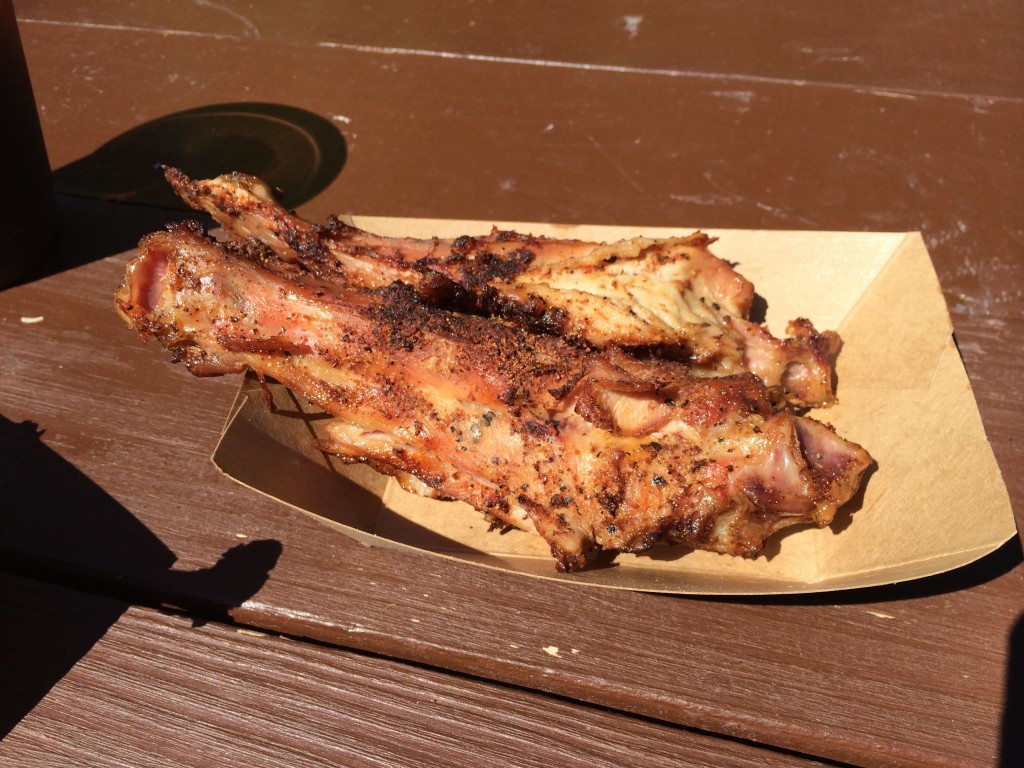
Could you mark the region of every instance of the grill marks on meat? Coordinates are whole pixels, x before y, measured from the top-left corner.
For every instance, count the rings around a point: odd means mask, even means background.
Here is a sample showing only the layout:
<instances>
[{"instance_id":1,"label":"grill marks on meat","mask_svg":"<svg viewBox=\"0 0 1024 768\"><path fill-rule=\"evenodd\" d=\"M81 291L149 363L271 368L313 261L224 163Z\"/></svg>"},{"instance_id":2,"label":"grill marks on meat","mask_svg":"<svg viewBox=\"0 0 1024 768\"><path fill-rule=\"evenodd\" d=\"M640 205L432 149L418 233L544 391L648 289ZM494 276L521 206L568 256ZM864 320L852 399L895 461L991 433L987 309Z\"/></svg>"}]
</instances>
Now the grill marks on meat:
<instances>
[{"instance_id":1,"label":"grill marks on meat","mask_svg":"<svg viewBox=\"0 0 1024 768\"><path fill-rule=\"evenodd\" d=\"M832 363L840 340L833 332L819 333L803 318L789 324L787 340L773 337L763 326L748 320L755 289L748 281L707 250L713 239L701 233L663 240L640 238L609 244L554 239L494 230L487 236L421 240L380 237L333 220L326 227L311 223L282 208L272 190L257 178L237 173L197 182L172 168L166 176L180 196L196 209L209 212L234 239L259 241L281 259L299 266L326 283L347 287L377 288L399 280L411 286L428 301L439 306L501 318L528 329L562 336L599 348L621 347L637 354L685 361L695 374L722 376L750 371L796 406L824 406L834 402Z\"/></svg>"},{"instance_id":2,"label":"grill marks on meat","mask_svg":"<svg viewBox=\"0 0 1024 768\"><path fill-rule=\"evenodd\" d=\"M438 498L465 500L497 523L535 532L546 540L561 571L581 569L594 549L640 552L661 541L736 555L756 556L772 533L795 523L828 524L837 508L852 496L871 457L818 422L774 410L767 389L750 373L711 379L689 376L685 365L664 359L641 360L617 349L595 350L503 321L438 309L407 283L357 289L280 258L263 246L216 243L194 227L179 225L144 238L115 299L124 321L145 336L155 336L197 376L250 370L283 383L333 415L323 449L395 476L407 489Z\"/></svg>"}]
</instances>

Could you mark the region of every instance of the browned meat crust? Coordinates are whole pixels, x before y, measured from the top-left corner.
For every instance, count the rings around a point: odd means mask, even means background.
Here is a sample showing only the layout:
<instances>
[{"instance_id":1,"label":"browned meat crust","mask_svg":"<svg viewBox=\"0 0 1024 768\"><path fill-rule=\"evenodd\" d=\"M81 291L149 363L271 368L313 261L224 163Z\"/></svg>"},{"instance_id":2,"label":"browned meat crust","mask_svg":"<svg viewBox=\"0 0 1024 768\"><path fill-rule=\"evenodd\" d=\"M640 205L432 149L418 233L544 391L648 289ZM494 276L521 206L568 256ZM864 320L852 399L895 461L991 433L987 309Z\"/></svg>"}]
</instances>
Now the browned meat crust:
<instances>
[{"instance_id":1,"label":"browned meat crust","mask_svg":"<svg viewBox=\"0 0 1024 768\"><path fill-rule=\"evenodd\" d=\"M195 208L209 212L232 237L240 240L253 239L269 247L280 259L297 264L321 281L344 287L381 287L399 280L411 286L428 301L439 306L502 318L531 330L555 334L599 348L620 347L632 353L685 361L697 375L729 375L750 371L796 406L824 406L834 402L832 362L840 344L834 332L819 333L805 318L790 323L786 340L773 337L765 327L748 320L755 287L707 249L713 240L703 233L662 240L640 238L608 244L555 239L496 230L485 236L419 240L378 236L333 220L326 226L315 225L282 208L269 188L257 178L237 173L198 182L171 168L166 175L178 193Z\"/></svg>"},{"instance_id":2,"label":"browned meat crust","mask_svg":"<svg viewBox=\"0 0 1024 768\"><path fill-rule=\"evenodd\" d=\"M855 492L871 457L818 422L774 410L767 389L750 373L711 379L691 376L685 365L668 360L640 360L616 349L594 350L504 321L443 310L425 300L422 291L400 282L370 289L349 287L299 261L285 261L259 243L218 244L194 227L182 225L145 237L116 297L117 310L133 329L158 339L197 376L250 370L282 382L335 416L323 449L394 475L408 490L468 502L495 521L538 533L548 543L561 571L579 570L594 549L640 552L661 541L743 556L757 556L772 533L797 522L824 525Z\"/></svg>"}]
</instances>

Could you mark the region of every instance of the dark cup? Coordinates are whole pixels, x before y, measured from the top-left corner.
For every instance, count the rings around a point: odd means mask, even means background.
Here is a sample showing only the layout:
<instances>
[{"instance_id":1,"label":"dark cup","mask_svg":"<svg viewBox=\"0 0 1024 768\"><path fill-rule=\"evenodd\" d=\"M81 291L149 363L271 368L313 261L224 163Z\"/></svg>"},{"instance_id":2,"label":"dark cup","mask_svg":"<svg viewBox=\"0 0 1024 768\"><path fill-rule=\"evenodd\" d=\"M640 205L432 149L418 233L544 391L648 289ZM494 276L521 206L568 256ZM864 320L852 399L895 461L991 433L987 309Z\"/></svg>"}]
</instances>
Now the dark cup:
<instances>
[{"instance_id":1,"label":"dark cup","mask_svg":"<svg viewBox=\"0 0 1024 768\"><path fill-rule=\"evenodd\" d=\"M0 0L0 288L6 287L27 275L46 258L54 239L56 223L52 176L12 3L8 0Z\"/></svg>"}]
</instances>

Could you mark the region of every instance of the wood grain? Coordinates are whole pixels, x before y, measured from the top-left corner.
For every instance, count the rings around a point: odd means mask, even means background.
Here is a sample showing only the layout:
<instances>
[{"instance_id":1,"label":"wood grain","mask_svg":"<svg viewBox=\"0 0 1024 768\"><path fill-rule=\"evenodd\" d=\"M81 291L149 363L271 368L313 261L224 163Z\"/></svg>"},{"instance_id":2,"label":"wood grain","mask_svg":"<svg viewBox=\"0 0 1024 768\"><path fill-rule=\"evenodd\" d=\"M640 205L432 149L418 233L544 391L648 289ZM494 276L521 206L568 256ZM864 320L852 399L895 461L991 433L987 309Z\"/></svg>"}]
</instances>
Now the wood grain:
<instances>
[{"instance_id":1,"label":"wood grain","mask_svg":"<svg viewBox=\"0 0 1024 768\"><path fill-rule=\"evenodd\" d=\"M283 43L302 46L327 45L481 60L501 58L539 65L639 70L658 75L811 82L836 86L1017 98L1024 88L1024 53L1017 45L1024 18L1021 4L1008 0L938 5L921 0L853 5L835 0L798 0L762 6L731 0L700 0L684 3L661 3L648 0L568 0L555 9L542 0L507 2L498 13L487 3L441 0L426 5L410 0L378 4L342 0L326 6L310 3L288 5L255 4L241 0L183 6L170 0L114 5L78 0L24 0L17 5L22 21L106 26L132 31L166 31L208 38Z\"/></svg>"},{"instance_id":2,"label":"wood grain","mask_svg":"<svg viewBox=\"0 0 1024 768\"><path fill-rule=\"evenodd\" d=\"M0 744L0 762L26 768L45 765L140 766L244 765L249 766L427 766L431 765L518 766L597 766L642 765L803 766L822 763L504 686L217 623L193 624L192 619L0 574L0 644L6 683L35 688L44 683L38 703L20 718ZM10 692L0 698L0 715L14 714ZM54 648L76 650L80 658L54 659Z\"/></svg>"},{"instance_id":3,"label":"wood grain","mask_svg":"<svg viewBox=\"0 0 1024 768\"><path fill-rule=\"evenodd\" d=\"M3 358L11 368L0 380L13 463L5 483L14 487L13 508L26 511L0 519L0 555L10 568L37 568L139 600L180 606L200 614L226 612L244 624L538 689L649 717L836 760L884 764L990 762L1000 738L1008 638L1024 587L1019 547L1008 547L970 569L901 587L798 600L710 601L577 588L502 574L425 555L368 549L282 506L245 491L217 473L208 460L236 384L229 379L197 381L167 364L163 350L141 346L108 307L108 292L125 262L119 255L4 292L0 306L0 341L18 354ZM970 730L951 732L947 720L953 712ZM44 430L40 440L22 425L32 419ZM41 323L24 325L19 316L44 315Z\"/></svg>"},{"instance_id":4,"label":"wood grain","mask_svg":"<svg viewBox=\"0 0 1024 768\"><path fill-rule=\"evenodd\" d=\"M1014 256L1023 227L1024 151L1016 139L1024 128L1024 99L987 100L829 88L803 82L752 82L742 87L717 79L538 67L508 62L481 62L265 43L260 56L249 55L255 43L228 39L206 46L185 35L30 24L23 30L30 66L54 78L41 94L46 139L60 181L74 162L91 171L95 193L137 201L131 188L105 189L103 177L122 172L129 148L136 175L155 177L151 165L167 160L168 147L102 145L144 123L196 106L235 101L290 104L333 122L344 134L349 158L339 178L302 212L321 221L330 213L702 227L907 231L922 230L959 329L977 317L1017 316L1024 263ZM137 88L124 91L124 70L110 61L130 61ZM80 89L89 89L89 100L69 98ZM306 79L303 72L346 73Z\"/></svg>"},{"instance_id":5,"label":"wood grain","mask_svg":"<svg viewBox=\"0 0 1024 768\"><path fill-rule=\"evenodd\" d=\"M346 149L344 169L302 212L318 220L339 213L705 227L921 230L933 256L979 406L1019 520L1024 519L1024 446L1019 439L1022 368L1024 195L1022 68L1024 34L1019 3L907 4L808 12L800 2L744 15L732 4L598 4L570 37L561 23L537 26L534 5L441 4L443 20L400 2L390 16L349 7L321 15L312 38L304 5L289 16L239 3L153 4L36 3L17 6L50 154L63 188L61 253L42 273L61 272L0 294L0 411L6 461L0 553L4 565L152 605L176 605L195 613L409 660L832 759L865 764L985 765L1021 752L1009 724L1020 713L1021 616L1024 573L1018 541L972 567L910 585L799 600L715 601L583 590L501 575L424 556L366 549L220 477L208 460L236 385L228 379L196 381L119 326L110 299L132 242L179 213L146 206L154 165L195 137L161 132L162 145L146 145L136 131L184 109L242 101L296 107L337 125ZM643 15L634 45L624 16ZM542 650L552 646L578 650L558 659ZM258 168L267 148L247 158Z\"/></svg>"}]
</instances>

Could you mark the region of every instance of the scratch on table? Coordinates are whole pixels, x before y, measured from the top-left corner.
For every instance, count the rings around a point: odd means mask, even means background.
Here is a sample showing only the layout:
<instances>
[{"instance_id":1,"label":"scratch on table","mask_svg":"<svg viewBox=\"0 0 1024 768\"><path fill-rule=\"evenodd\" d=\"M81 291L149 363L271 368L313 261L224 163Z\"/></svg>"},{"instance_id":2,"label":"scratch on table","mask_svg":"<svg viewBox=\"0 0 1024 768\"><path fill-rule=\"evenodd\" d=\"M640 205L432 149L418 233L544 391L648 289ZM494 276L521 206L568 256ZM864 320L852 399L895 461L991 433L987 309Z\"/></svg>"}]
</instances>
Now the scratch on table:
<instances>
[{"instance_id":1,"label":"scratch on table","mask_svg":"<svg viewBox=\"0 0 1024 768\"><path fill-rule=\"evenodd\" d=\"M805 54L814 55L816 64L820 64L828 62L835 63L863 63L863 57L853 53L851 49L846 47L828 48L801 47L800 52Z\"/></svg>"},{"instance_id":2,"label":"scratch on table","mask_svg":"<svg viewBox=\"0 0 1024 768\"><path fill-rule=\"evenodd\" d=\"M788 214L783 209L760 202L756 202L755 204L757 208L781 217L785 217Z\"/></svg>"},{"instance_id":3,"label":"scratch on table","mask_svg":"<svg viewBox=\"0 0 1024 768\"><path fill-rule=\"evenodd\" d=\"M815 221L805 216L794 214L782 208L759 202L754 202L757 208L766 212L777 218L787 221L792 221L800 223L809 228L813 228L817 225Z\"/></svg>"},{"instance_id":4,"label":"scratch on table","mask_svg":"<svg viewBox=\"0 0 1024 768\"><path fill-rule=\"evenodd\" d=\"M713 193L707 194L698 194L686 195L674 193L670 193L669 198L678 202L691 203L697 205L734 205L743 202L744 198L740 195L720 194Z\"/></svg>"},{"instance_id":5,"label":"scratch on table","mask_svg":"<svg viewBox=\"0 0 1024 768\"><path fill-rule=\"evenodd\" d=\"M720 82L753 83L785 86L808 87L868 94L876 92L854 84L824 80L812 80L740 73L716 72L679 68L645 67L547 59L541 59L439 50L372 45L331 41L317 41L315 46L376 55L429 57L454 60L555 68L607 73L702 79ZM976 102L978 98L977 94L916 88L905 88L900 90L876 91L880 94L903 96L907 98L930 97ZM988 96L992 103L1001 102L1015 103L1020 100L1012 96Z\"/></svg>"},{"instance_id":6,"label":"scratch on table","mask_svg":"<svg viewBox=\"0 0 1024 768\"><path fill-rule=\"evenodd\" d=\"M560 653L560 649L556 646L545 646L542 650L549 655L554 657L561 658Z\"/></svg>"},{"instance_id":7,"label":"scratch on table","mask_svg":"<svg viewBox=\"0 0 1024 768\"><path fill-rule=\"evenodd\" d=\"M19 24L37 24L55 26L63 26L76 28L138 33L151 33L163 36L176 36L205 38L236 41L242 39L235 35L193 30L158 29L136 26L76 21L74 22L45 19L27 18L19 18Z\"/></svg>"},{"instance_id":8,"label":"scratch on table","mask_svg":"<svg viewBox=\"0 0 1024 768\"><path fill-rule=\"evenodd\" d=\"M917 96L912 93L896 92L898 91L881 90L871 89L873 90L861 91L873 95L887 98L891 98L912 100L916 100Z\"/></svg>"},{"instance_id":9,"label":"scratch on table","mask_svg":"<svg viewBox=\"0 0 1024 768\"><path fill-rule=\"evenodd\" d=\"M252 21L242 14L226 6L206 0L195 0L196 6L211 8L221 12L233 18L242 23L243 27L247 30L249 34L243 34L243 37L247 37L254 40L261 40L261 35L260 30Z\"/></svg>"},{"instance_id":10,"label":"scratch on table","mask_svg":"<svg viewBox=\"0 0 1024 768\"><path fill-rule=\"evenodd\" d=\"M642 192L643 188L604 148L591 134L584 132L584 135L592 146L598 151L621 176L628 183L636 190Z\"/></svg>"},{"instance_id":11,"label":"scratch on table","mask_svg":"<svg viewBox=\"0 0 1024 768\"><path fill-rule=\"evenodd\" d=\"M897 618L894 615L882 612L870 610L866 610L868 614L877 618L890 620Z\"/></svg>"}]
</instances>

